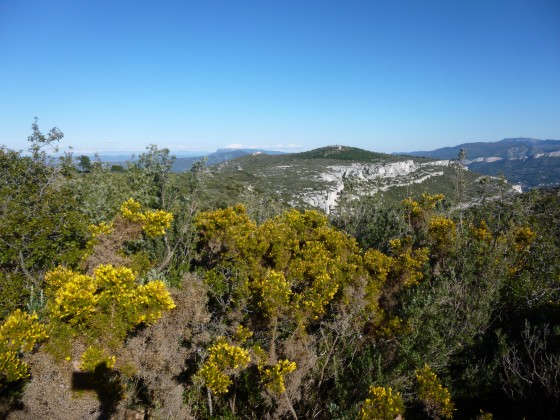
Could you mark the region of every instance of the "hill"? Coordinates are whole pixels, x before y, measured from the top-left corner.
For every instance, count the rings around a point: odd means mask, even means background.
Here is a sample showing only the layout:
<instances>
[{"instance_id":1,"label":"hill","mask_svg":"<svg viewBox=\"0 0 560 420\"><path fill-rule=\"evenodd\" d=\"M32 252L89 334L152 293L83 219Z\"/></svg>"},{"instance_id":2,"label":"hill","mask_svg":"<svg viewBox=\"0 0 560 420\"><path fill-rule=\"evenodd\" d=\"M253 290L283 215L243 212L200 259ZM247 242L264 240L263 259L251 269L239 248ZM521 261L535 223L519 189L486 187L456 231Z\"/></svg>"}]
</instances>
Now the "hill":
<instances>
[{"instance_id":1,"label":"hill","mask_svg":"<svg viewBox=\"0 0 560 420\"><path fill-rule=\"evenodd\" d=\"M226 204L236 200L231 196L247 190L255 191L275 198L291 206L299 208L318 208L328 213L335 208L341 198L353 199L362 196L374 196L389 202L399 201L411 195L424 193L442 193L451 199L457 195L456 184L462 181L468 200L473 201L481 194L480 175L469 171L463 171L460 166L448 160L436 160L427 158L382 154L345 146L329 146L302 153L278 155L261 154L241 157L209 167L209 183L215 197L219 195ZM489 182L486 188L496 188L497 182Z\"/></svg>"}]
</instances>

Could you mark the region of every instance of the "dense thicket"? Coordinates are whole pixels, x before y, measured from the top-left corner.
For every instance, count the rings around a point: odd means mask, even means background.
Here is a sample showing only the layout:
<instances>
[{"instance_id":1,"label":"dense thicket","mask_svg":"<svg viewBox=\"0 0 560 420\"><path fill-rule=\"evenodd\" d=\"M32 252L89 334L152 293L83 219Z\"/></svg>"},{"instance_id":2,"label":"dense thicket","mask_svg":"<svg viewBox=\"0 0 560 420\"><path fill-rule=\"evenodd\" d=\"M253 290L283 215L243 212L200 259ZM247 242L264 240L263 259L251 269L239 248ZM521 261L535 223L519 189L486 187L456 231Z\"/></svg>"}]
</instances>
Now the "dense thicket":
<instances>
[{"instance_id":1,"label":"dense thicket","mask_svg":"<svg viewBox=\"0 0 560 420\"><path fill-rule=\"evenodd\" d=\"M184 174L172 174L170 151L152 146L135 162L117 171L86 159L50 161L42 147L53 145L63 134L55 129L43 136L35 122L28 155L1 148L0 279L0 413L11 418L106 418L136 412L155 418L394 418L398 415L408 418L554 418L560 409L560 189L538 190L514 197L497 197L466 209L441 196L424 194L393 205L366 198L344 200L330 219L318 212L288 209L266 196L233 188L230 196L211 197L202 163ZM457 200L463 195L458 181Z\"/></svg>"}]
</instances>

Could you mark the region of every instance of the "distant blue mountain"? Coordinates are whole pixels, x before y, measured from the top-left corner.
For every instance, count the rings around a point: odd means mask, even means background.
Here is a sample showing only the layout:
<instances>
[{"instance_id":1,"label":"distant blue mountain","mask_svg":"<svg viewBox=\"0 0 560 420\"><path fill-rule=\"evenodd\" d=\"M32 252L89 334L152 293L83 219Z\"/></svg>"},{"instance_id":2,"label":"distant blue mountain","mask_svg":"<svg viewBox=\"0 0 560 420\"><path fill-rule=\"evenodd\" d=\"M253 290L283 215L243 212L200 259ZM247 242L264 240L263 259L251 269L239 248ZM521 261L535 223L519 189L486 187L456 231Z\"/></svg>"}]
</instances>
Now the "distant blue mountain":
<instances>
[{"instance_id":1,"label":"distant blue mountain","mask_svg":"<svg viewBox=\"0 0 560 420\"><path fill-rule=\"evenodd\" d=\"M177 172L183 172L190 169L194 163L206 157L207 159L206 165L208 166L244 156L258 154L276 155L283 154L283 152L262 150L263 149L229 149L225 148L223 149L219 149L215 152L205 155L190 157L185 157L177 158L172 168L172 171Z\"/></svg>"},{"instance_id":2,"label":"distant blue mountain","mask_svg":"<svg viewBox=\"0 0 560 420\"><path fill-rule=\"evenodd\" d=\"M508 138L495 142L484 142L466 143L451 147L446 147L430 151L418 151L400 154L406 155L427 157L437 159L457 159L460 150L464 149L466 153L464 163L470 170L491 176L503 175L512 183L521 184L524 189L536 187L555 186L560 185L560 140L544 140L529 138Z\"/></svg>"},{"instance_id":3,"label":"distant blue mountain","mask_svg":"<svg viewBox=\"0 0 560 420\"><path fill-rule=\"evenodd\" d=\"M398 153L403 155L418 156L440 159L456 159L460 150L465 148L466 152L466 159L473 160L478 158L495 157L499 157L505 159L517 159L531 157L545 153L560 151L560 140L542 140L530 138L508 138L495 142L482 142L464 143L456 146L440 148L432 151L416 151L404 153Z\"/></svg>"},{"instance_id":4,"label":"distant blue mountain","mask_svg":"<svg viewBox=\"0 0 560 420\"><path fill-rule=\"evenodd\" d=\"M263 150L264 149L235 149L223 148L213 152L171 152L172 155L177 156L172 169L173 172L183 172L190 169L194 163L206 157L208 166L247 155L258 154L263 154L274 155L283 154L283 152ZM89 157L93 162L96 158L105 163L126 166L128 162L134 162L142 152L124 151L113 152L109 151L94 153L74 153L75 158L84 155Z\"/></svg>"}]
</instances>

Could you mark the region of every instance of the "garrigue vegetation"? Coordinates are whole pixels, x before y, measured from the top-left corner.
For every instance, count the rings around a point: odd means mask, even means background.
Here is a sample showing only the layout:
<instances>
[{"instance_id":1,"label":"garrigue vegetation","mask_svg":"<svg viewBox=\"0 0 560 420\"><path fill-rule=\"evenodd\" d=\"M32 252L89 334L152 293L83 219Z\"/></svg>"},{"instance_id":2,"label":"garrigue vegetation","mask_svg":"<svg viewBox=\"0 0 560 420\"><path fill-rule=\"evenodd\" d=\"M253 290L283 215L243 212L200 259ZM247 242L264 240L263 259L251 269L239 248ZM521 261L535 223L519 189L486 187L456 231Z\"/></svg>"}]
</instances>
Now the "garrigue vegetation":
<instances>
[{"instance_id":1,"label":"garrigue vegetation","mask_svg":"<svg viewBox=\"0 0 560 420\"><path fill-rule=\"evenodd\" d=\"M183 174L172 174L170 151L152 146L137 161L116 170L82 157L52 160L45 151L63 136L57 128L43 135L35 121L28 154L1 148L0 203L0 416L11 418L120 418L132 412L154 418L359 418L363 419L426 418L554 418L560 406L560 190L537 190L514 197L484 197L484 185L480 186L481 206L453 206L464 199L461 167L457 166L456 197L425 194L391 205L371 197L345 198L330 217L314 210L289 208L255 192L232 190L231 205L208 195L202 163Z\"/></svg>"}]
</instances>

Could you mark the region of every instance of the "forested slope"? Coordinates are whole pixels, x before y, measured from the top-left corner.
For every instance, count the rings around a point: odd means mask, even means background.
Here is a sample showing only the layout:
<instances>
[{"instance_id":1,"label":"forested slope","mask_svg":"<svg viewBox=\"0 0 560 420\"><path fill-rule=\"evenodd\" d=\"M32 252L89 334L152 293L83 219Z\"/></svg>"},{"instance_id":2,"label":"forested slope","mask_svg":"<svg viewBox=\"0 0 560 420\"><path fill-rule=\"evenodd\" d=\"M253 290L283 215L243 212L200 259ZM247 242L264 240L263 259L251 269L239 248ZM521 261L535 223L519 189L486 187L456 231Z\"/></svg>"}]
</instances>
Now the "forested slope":
<instances>
[{"instance_id":1,"label":"forested slope","mask_svg":"<svg viewBox=\"0 0 560 420\"><path fill-rule=\"evenodd\" d=\"M254 191L232 189L235 207L211 196L201 164L183 175L170 172L174 160L166 149L151 148L131 167L117 174L95 164L85 172L76 169L70 157L52 163L44 150L63 136L56 128L44 136L35 123L29 155L1 148L0 281L0 414L9 418L122 418L133 415L155 418L397 418L555 418L560 408L560 190L537 190L517 196L479 194L481 204L467 208L455 205L465 191L456 191L453 198L425 192L393 205L369 198L343 200L329 217L317 211L296 211Z\"/></svg>"}]
</instances>

